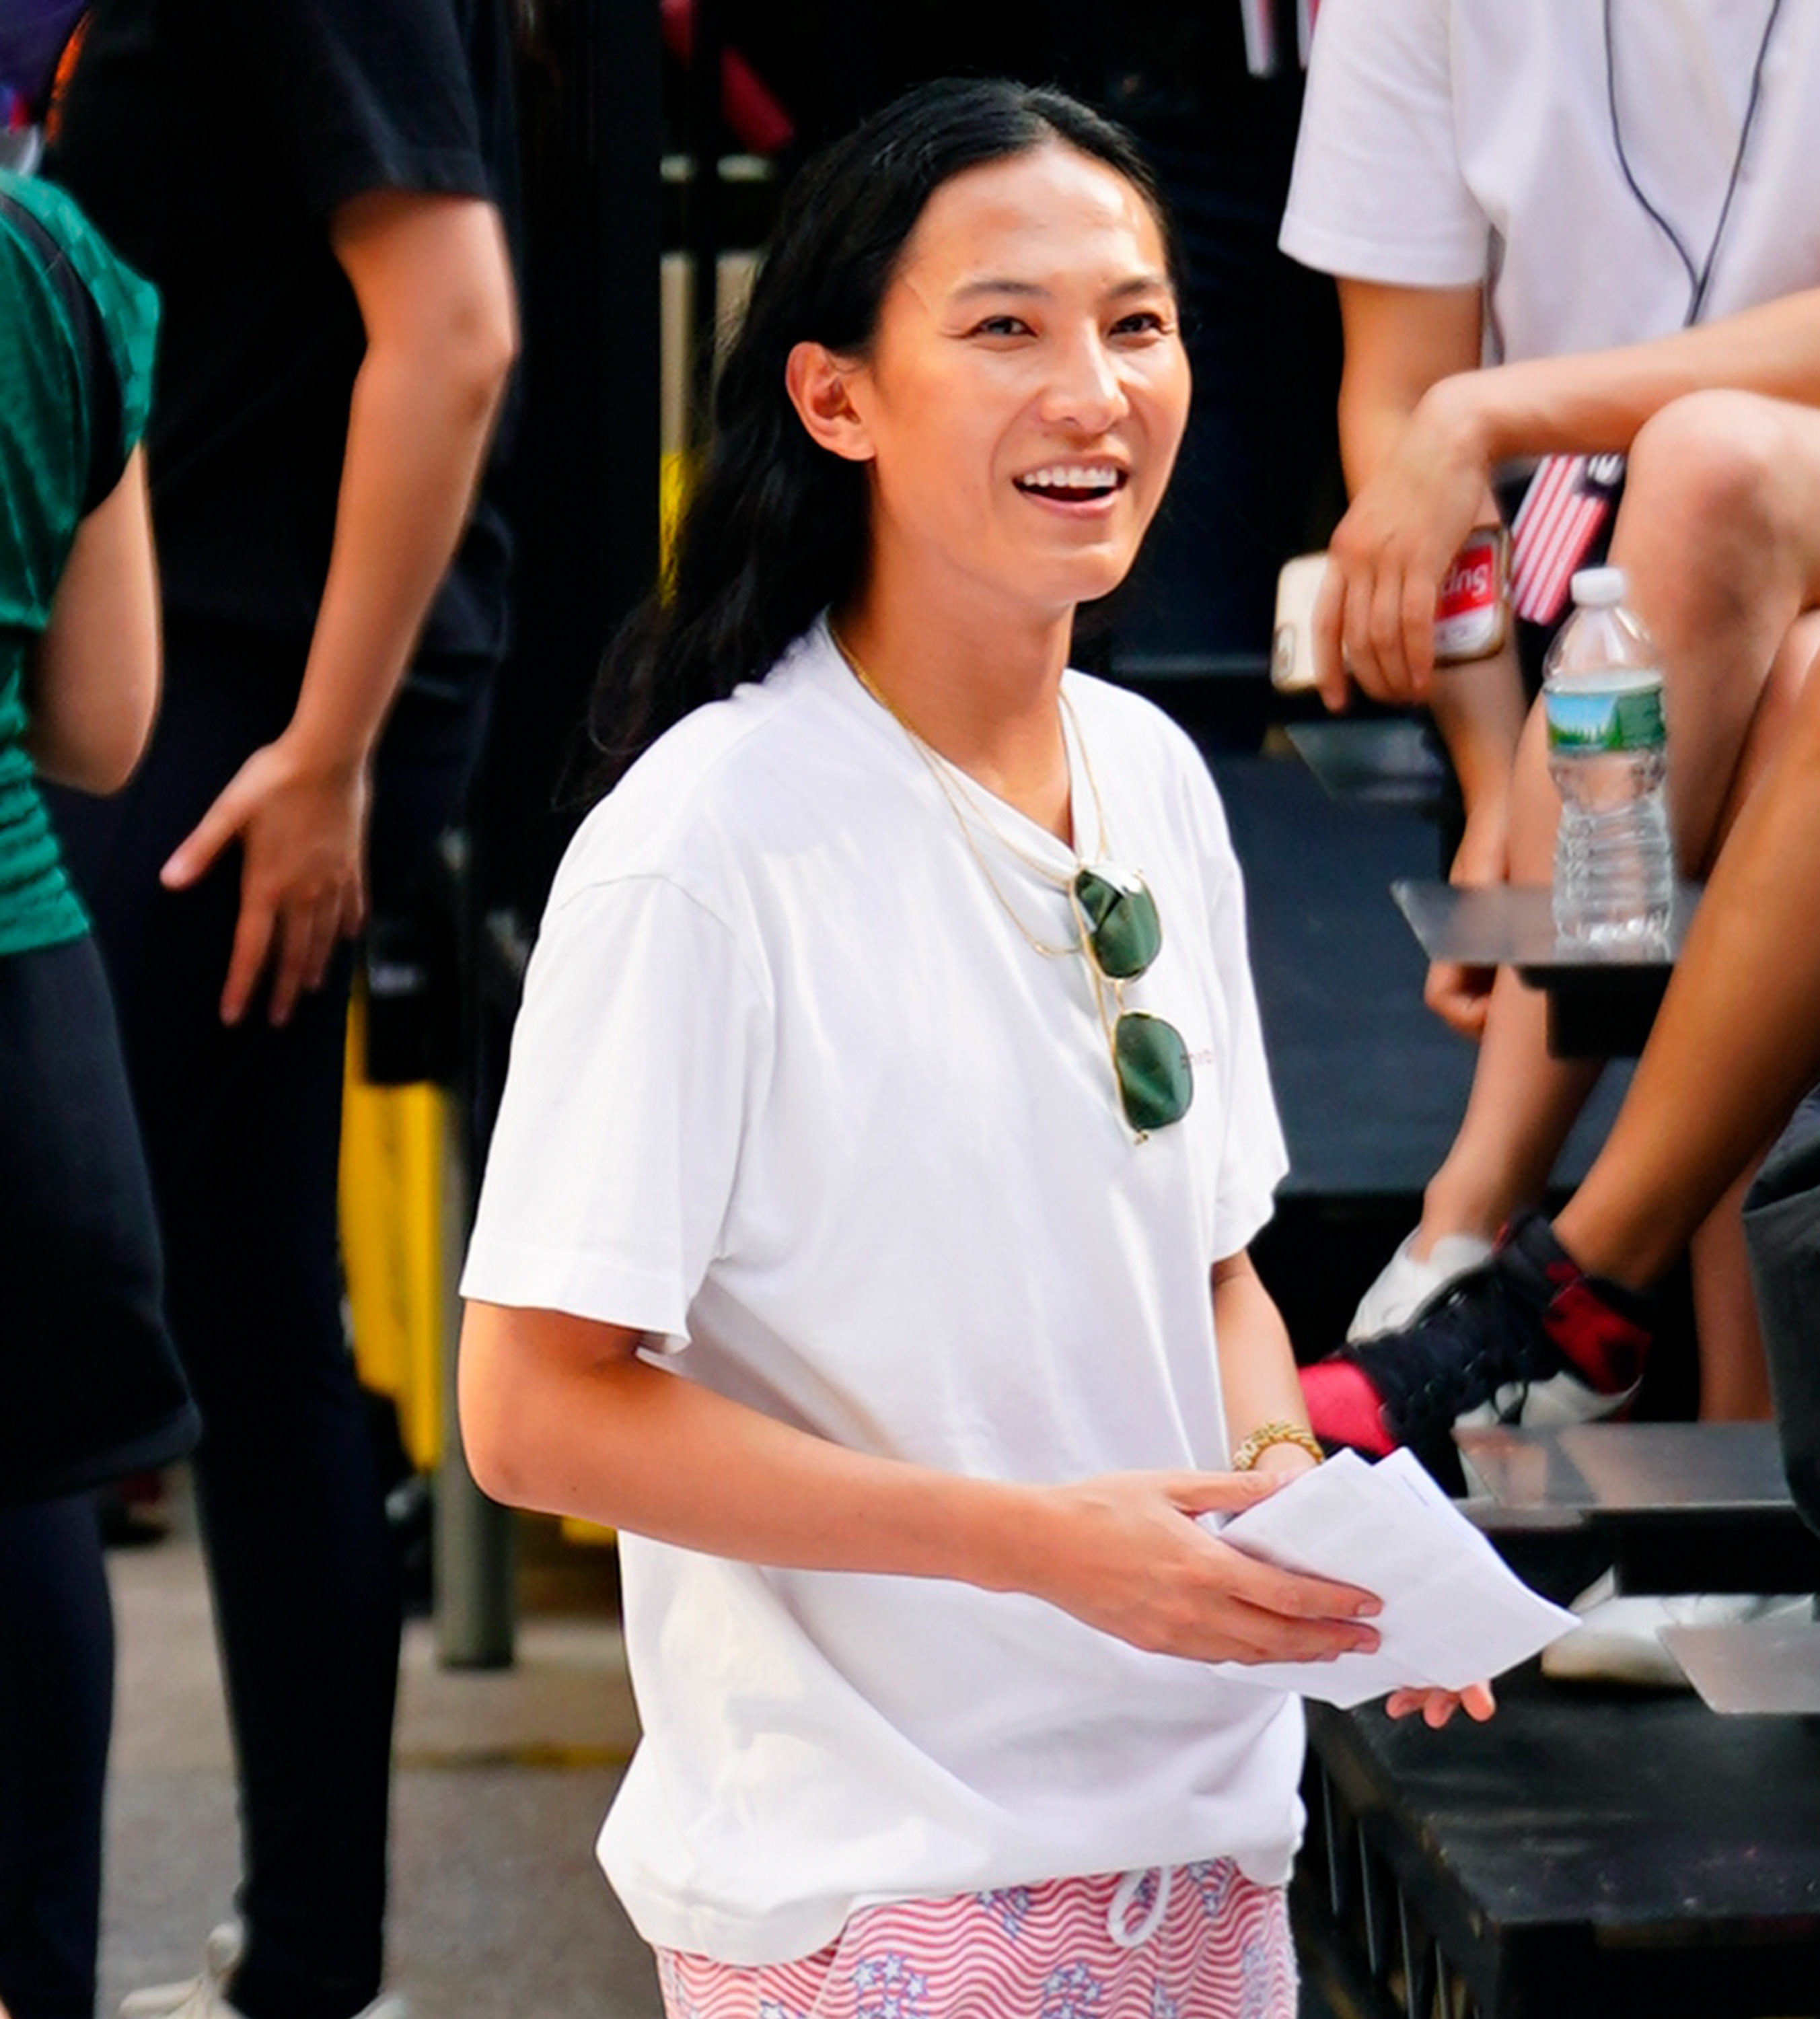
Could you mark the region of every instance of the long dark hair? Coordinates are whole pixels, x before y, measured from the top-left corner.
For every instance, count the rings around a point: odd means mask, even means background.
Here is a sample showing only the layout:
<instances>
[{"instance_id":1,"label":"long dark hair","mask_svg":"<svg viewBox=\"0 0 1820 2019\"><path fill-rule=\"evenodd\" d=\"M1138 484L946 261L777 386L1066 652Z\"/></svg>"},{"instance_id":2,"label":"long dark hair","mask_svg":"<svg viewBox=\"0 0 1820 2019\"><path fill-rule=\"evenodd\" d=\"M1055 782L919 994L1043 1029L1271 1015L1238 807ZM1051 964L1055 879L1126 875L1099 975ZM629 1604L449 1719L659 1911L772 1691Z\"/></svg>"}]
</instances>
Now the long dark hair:
<instances>
[{"instance_id":1,"label":"long dark hair","mask_svg":"<svg viewBox=\"0 0 1820 2019\"><path fill-rule=\"evenodd\" d=\"M1136 188L1156 217L1172 280L1181 281L1179 246L1150 169L1125 131L1059 90L1002 80L940 80L902 96L811 162L793 183L716 392L714 435L702 478L681 529L668 599L654 594L628 622L607 650L589 716L595 792L605 791L655 737L690 711L763 674L823 607L841 604L859 587L867 560L869 510L865 468L819 447L803 427L786 391L786 361L796 343L815 340L841 353L864 354L903 249L933 192L964 171L1058 141L1108 165Z\"/></svg>"}]
</instances>

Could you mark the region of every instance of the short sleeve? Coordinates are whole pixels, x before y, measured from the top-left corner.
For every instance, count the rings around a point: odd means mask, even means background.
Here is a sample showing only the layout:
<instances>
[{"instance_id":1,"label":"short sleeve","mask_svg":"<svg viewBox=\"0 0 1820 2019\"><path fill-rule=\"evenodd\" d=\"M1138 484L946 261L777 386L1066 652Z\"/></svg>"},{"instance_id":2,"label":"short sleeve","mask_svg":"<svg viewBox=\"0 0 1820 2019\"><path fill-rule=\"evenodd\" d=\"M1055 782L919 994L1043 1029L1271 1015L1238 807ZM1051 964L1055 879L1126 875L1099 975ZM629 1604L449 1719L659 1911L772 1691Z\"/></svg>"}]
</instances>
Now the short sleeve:
<instances>
[{"instance_id":1,"label":"short sleeve","mask_svg":"<svg viewBox=\"0 0 1820 2019\"><path fill-rule=\"evenodd\" d=\"M1190 791L1200 855L1209 867L1207 932L1213 955L1213 977L1225 1006L1225 1034L1219 1100L1223 1131L1213 1206L1213 1262L1220 1262L1250 1245L1275 1212L1275 1194L1290 1165L1263 1045L1263 1020L1257 1010L1257 987L1251 978L1251 944L1245 922L1245 885L1221 800L1197 752L1190 758Z\"/></svg>"},{"instance_id":2,"label":"short sleeve","mask_svg":"<svg viewBox=\"0 0 1820 2019\"><path fill-rule=\"evenodd\" d=\"M552 1309L663 1336L682 1334L689 1307L719 1248L750 1107L760 1097L769 1064L772 1025L766 992L721 920L675 882L651 875L588 886L552 906L532 959L461 1286L463 1296L501 1305Z\"/></svg>"},{"instance_id":3,"label":"short sleeve","mask_svg":"<svg viewBox=\"0 0 1820 2019\"><path fill-rule=\"evenodd\" d=\"M90 497L92 467L118 473L147 422L157 316L156 293L113 256L67 194L48 185L7 177L3 193L16 208L12 220L0 220L0 625L34 632L42 628L78 521ZM92 430L101 426L118 438L96 442ZM89 328L100 333L92 346L81 340ZM107 374L106 386L88 382L96 374ZM72 316L81 316L85 331L72 328Z\"/></svg>"},{"instance_id":4,"label":"short sleeve","mask_svg":"<svg viewBox=\"0 0 1820 2019\"><path fill-rule=\"evenodd\" d=\"M102 445L102 453L117 456L116 474L145 433L150 407L160 300L154 286L118 256L67 192L49 182L34 181L14 186L12 193L26 205L59 244L92 303L114 377L116 396L110 404L118 417L120 440Z\"/></svg>"},{"instance_id":5,"label":"short sleeve","mask_svg":"<svg viewBox=\"0 0 1820 2019\"><path fill-rule=\"evenodd\" d=\"M233 38L262 129L269 136L299 202L311 215L324 218L352 196L379 189L492 198L461 33L450 0L260 0L223 9L224 31Z\"/></svg>"},{"instance_id":6,"label":"short sleeve","mask_svg":"<svg viewBox=\"0 0 1820 2019\"><path fill-rule=\"evenodd\" d=\"M1225 815L1214 800L1220 847L1229 864L1214 891L1210 932L1215 970L1225 999L1228 1033L1221 1093L1225 1133L1216 1187L1213 1261L1221 1260L1245 1249L1273 1216L1275 1192L1290 1165L1270 1078L1250 955L1243 883L1225 830Z\"/></svg>"},{"instance_id":7,"label":"short sleeve","mask_svg":"<svg viewBox=\"0 0 1820 2019\"><path fill-rule=\"evenodd\" d=\"M1290 193L1279 241L1284 252L1308 266L1338 276L1397 285L1455 288L1483 281L1490 257L1491 225L1463 178L1452 77L1449 0L1324 0L1315 36Z\"/></svg>"}]
</instances>

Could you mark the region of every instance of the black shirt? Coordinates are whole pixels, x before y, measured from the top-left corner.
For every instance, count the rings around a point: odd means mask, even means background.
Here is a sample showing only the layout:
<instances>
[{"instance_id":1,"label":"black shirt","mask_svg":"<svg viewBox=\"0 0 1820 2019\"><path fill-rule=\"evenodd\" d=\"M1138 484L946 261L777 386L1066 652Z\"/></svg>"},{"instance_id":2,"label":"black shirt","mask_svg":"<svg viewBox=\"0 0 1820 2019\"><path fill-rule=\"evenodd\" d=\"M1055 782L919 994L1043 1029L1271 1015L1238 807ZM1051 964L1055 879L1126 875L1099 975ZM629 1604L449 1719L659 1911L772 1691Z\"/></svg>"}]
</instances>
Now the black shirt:
<instances>
[{"instance_id":1,"label":"black shirt","mask_svg":"<svg viewBox=\"0 0 1820 2019\"><path fill-rule=\"evenodd\" d=\"M147 453L167 616L173 624L226 627L301 651L313 629L328 564L351 393L366 343L353 292L329 248L330 213L350 197L381 189L476 196L516 216L509 42L501 0L97 0L58 118L46 172L69 187L121 255L159 285L165 308ZM426 625L418 659L498 658L504 644L507 540L496 502L498 449L474 518Z\"/></svg>"}]
</instances>

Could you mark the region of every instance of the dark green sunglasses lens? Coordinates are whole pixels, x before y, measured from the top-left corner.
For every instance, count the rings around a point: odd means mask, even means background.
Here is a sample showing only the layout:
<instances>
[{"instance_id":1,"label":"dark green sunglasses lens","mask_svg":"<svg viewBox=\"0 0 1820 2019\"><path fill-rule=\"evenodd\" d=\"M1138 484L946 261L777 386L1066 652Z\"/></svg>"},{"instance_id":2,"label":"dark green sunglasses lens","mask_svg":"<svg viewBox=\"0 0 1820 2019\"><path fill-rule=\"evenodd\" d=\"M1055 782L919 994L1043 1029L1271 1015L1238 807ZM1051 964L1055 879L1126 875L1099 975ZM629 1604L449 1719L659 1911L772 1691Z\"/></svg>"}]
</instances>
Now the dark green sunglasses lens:
<instances>
[{"instance_id":1,"label":"dark green sunglasses lens","mask_svg":"<svg viewBox=\"0 0 1820 2019\"><path fill-rule=\"evenodd\" d=\"M1100 869L1083 868L1074 880L1074 895L1087 925L1093 955L1102 974L1110 980L1128 980L1144 973L1156 960L1162 944L1161 928L1154 900L1141 879L1134 874L1103 866Z\"/></svg>"},{"instance_id":2,"label":"dark green sunglasses lens","mask_svg":"<svg viewBox=\"0 0 1820 2019\"><path fill-rule=\"evenodd\" d=\"M1133 1011L1121 1014L1114 1029L1114 1053L1121 1104L1129 1124L1140 1133L1149 1133L1180 1121L1188 1111L1192 1100L1192 1071L1185 1042L1176 1028L1163 1019L1145 1013Z\"/></svg>"}]
</instances>

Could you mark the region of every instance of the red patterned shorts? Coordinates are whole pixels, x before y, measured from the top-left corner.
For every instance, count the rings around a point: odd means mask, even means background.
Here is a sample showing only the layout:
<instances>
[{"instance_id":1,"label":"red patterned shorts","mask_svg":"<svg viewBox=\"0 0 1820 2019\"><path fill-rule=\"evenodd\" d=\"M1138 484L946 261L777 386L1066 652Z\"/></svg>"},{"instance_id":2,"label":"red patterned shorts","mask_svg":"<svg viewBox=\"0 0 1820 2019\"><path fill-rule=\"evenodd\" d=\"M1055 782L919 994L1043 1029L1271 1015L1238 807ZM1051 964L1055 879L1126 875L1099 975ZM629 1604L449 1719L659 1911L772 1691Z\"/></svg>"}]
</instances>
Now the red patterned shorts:
<instances>
[{"instance_id":1,"label":"red patterned shorts","mask_svg":"<svg viewBox=\"0 0 1820 2019\"><path fill-rule=\"evenodd\" d=\"M1296 1972L1283 1890L1249 1882L1228 1859L1149 1872L1076 1877L937 1900L904 1901L857 1909L834 1942L812 1955L779 1964L742 1966L675 1950L657 1952L668 2019L1296 2019Z\"/></svg>"}]
</instances>

